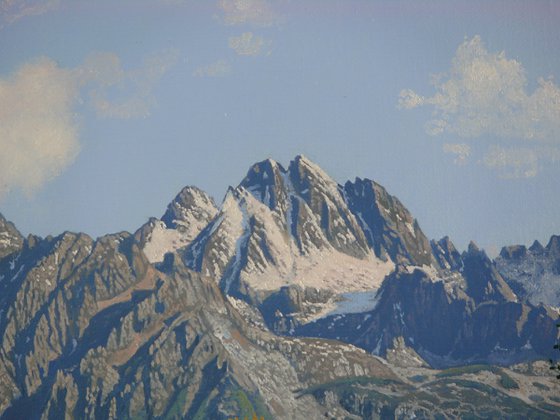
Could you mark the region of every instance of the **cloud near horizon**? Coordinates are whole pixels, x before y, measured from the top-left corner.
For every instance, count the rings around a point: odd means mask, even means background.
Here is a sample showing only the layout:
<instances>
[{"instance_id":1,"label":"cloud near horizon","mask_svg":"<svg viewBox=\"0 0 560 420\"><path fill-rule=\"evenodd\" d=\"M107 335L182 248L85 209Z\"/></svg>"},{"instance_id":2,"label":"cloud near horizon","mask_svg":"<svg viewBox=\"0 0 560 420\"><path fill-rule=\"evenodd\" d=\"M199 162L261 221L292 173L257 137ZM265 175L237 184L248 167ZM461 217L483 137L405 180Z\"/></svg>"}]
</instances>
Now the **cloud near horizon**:
<instances>
[{"instance_id":1,"label":"cloud near horizon","mask_svg":"<svg viewBox=\"0 0 560 420\"><path fill-rule=\"evenodd\" d=\"M469 40L465 40L458 48L448 72L433 76L432 84L436 92L431 96L423 96L410 89L404 89L400 92L398 104L399 109L412 109L424 106L432 108L434 118L426 123L426 132L431 135L453 134L467 140L488 136L498 138L502 143L521 142L526 143L522 148L497 146L489 148L483 162L487 167L499 170L502 177L507 178L534 177L538 172L539 161L551 163L547 154L538 153L535 148L547 144L554 150L560 150L560 88L550 79L538 78L538 87L532 92L528 92L526 73L523 66L519 61L507 58L504 52L496 53L489 53L478 35Z\"/></svg>"},{"instance_id":2,"label":"cloud near horizon","mask_svg":"<svg viewBox=\"0 0 560 420\"><path fill-rule=\"evenodd\" d=\"M0 77L0 165L0 199L11 190L19 189L29 196L57 176L73 162L80 150L79 137L79 124L74 111L85 93L89 98L88 102L95 110L98 117L127 118L146 116L154 102L151 92L157 82L173 62L174 53L166 53L148 58L142 67L128 72L123 69L117 55L109 53L95 53L87 57L81 66L71 69L61 68L53 59L42 57L25 64L8 77ZM114 102L108 89L121 87L127 84L131 85L125 100Z\"/></svg>"},{"instance_id":3,"label":"cloud near horizon","mask_svg":"<svg viewBox=\"0 0 560 420\"><path fill-rule=\"evenodd\" d=\"M9 25L25 17L40 15L55 9L59 7L61 3L61 0L0 0L0 29L5 26Z\"/></svg>"},{"instance_id":4,"label":"cloud near horizon","mask_svg":"<svg viewBox=\"0 0 560 420\"><path fill-rule=\"evenodd\" d=\"M250 24L263 27L270 26L281 21L280 15L274 11L270 2L266 0L219 0L218 5L222 12L223 16L222 21L228 25L233 25Z\"/></svg>"},{"instance_id":5,"label":"cloud near horizon","mask_svg":"<svg viewBox=\"0 0 560 420\"><path fill-rule=\"evenodd\" d=\"M231 66L229 62L225 60L219 60L215 62L208 65L199 67L194 70L193 75L199 77L223 77L227 75L231 72Z\"/></svg>"},{"instance_id":6,"label":"cloud near horizon","mask_svg":"<svg viewBox=\"0 0 560 420\"><path fill-rule=\"evenodd\" d=\"M230 37L228 41L229 47L234 50L237 55L251 56L255 56L263 54L269 54L270 52L269 45L270 47L270 41L265 40L263 37L257 36L250 32L246 32L236 37Z\"/></svg>"}]
</instances>

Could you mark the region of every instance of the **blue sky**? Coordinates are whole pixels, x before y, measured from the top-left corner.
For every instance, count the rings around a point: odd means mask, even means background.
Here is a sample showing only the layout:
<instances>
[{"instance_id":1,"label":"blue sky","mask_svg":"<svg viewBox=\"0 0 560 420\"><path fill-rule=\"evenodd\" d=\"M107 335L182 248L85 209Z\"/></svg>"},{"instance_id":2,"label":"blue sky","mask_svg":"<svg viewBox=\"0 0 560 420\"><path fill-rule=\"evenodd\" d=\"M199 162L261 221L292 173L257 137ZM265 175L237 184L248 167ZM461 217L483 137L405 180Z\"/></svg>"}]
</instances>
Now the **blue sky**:
<instances>
[{"instance_id":1,"label":"blue sky","mask_svg":"<svg viewBox=\"0 0 560 420\"><path fill-rule=\"evenodd\" d=\"M318 163L340 183L357 176L376 179L411 210L429 237L450 236L461 249L472 239L493 253L504 244L546 242L551 234L560 233L560 53L560 3L556 1L469 1L231 0L208 1L182 0L88 1L72 0L0 0L0 211L25 233L56 234L65 230L84 231L94 236L121 230L135 231L149 216L161 216L169 202L183 185L198 185L220 202L229 184L237 185L251 164L270 156L284 164L301 152Z\"/></svg>"}]
</instances>

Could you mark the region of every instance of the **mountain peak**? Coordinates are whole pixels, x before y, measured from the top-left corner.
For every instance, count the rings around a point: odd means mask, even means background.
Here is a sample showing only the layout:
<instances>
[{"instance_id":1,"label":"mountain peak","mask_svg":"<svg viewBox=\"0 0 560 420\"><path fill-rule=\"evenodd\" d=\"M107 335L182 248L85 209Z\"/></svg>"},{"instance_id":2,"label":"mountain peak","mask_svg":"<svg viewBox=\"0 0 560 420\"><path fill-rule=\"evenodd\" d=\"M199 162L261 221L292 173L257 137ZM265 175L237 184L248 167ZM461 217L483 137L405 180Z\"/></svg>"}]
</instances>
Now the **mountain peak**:
<instances>
[{"instance_id":1,"label":"mountain peak","mask_svg":"<svg viewBox=\"0 0 560 420\"><path fill-rule=\"evenodd\" d=\"M317 164L309 159L305 155L300 154L295 157L290 163L289 167L289 171L292 173L296 171L301 174L306 173L312 175L317 178L323 178L328 180L334 182L330 176Z\"/></svg>"},{"instance_id":2,"label":"mountain peak","mask_svg":"<svg viewBox=\"0 0 560 420\"><path fill-rule=\"evenodd\" d=\"M476 243L472 240L471 240L468 245L468 251L466 251L470 254L479 253L480 251L480 250Z\"/></svg>"},{"instance_id":3,"label":"mountain peak","mask_svg":"<svg viewBox=\"0 0 560 420\"><path fill-rule=\"evenodd\" d=\"M536 239L530 247L529 246L529 251L531 251L533 253L540 253L544 252L544 248L545 249L541 243L537 240Z\"/></svg>"},{"instance_id":4,"label":"mountain peak","mask_svg":"<svg viewBox=\"0 0 560 420\"><path fill-rule=\"evenodd\" d=\"M560 235L552 235L546 247L546 250L550 253L560 256Z\"/></svg>"},{"instance_id":5,"label":"mountain peak","mask_svg":"<svg viewBox=\"0 0 560 420\"><path fill-rule=\"evenodd\" d=\"M459 253L454 245L448 236L445 236L438 241L432 240L431 243L433 253L441 267L447 269L455 270L459 270L462 266L462 262L461 257Z\"/></svg>"},{"instance_id":6,"label":"mountain peak","mask_svg":"<svg viewBox=\"0 0 560 420\"><path fill-rule=\"evenodd\" d=\"M525 257L527 253L527 248L523 245L512 245L514 246L509 246L503 247L500 253L501 258L512 259L519 259Z\"/></svg>"},{"instance_id":7,"label":"mountain peak","mask_svg":"<svg viewBox=\"0 0 560 420\"><path fill-rule=\"evenodd\" d=\"M10 222L0 213L0 259L18 250L23 246L24 239L20 232L16 228L14 224Z\"/></svg>"},{"instance_id":8,"label":"mountain peak","mask_svg":"<svg viewBox=\"0 0 560 420\"><path fill-rule=\"evenodd\" d=\"M206 222L213 217L217 212L217 208L212 198L202 190L194 186L185 186L168 206L166 211L161 220L163 221L168 228L188 227L197 221L202 221Z\"/></svg>"}]
</instances>

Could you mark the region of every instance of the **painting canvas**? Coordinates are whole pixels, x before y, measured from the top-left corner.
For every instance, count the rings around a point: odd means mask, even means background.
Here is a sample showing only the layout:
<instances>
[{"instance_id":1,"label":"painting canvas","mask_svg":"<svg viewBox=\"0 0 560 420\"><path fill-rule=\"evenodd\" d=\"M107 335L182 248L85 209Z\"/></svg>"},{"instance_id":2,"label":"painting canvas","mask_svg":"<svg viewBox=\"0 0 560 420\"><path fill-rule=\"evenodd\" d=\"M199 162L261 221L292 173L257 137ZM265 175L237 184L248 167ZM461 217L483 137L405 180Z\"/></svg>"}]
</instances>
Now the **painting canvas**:
<instances>
[{"instance_id":1,"label":"painting canvas","mask_svg":"<svg viewBox=\"0 0 560 420\"><path fill-rule=\"evenodd\" d=\"M560 418L559 334L560 281L560 2L553 0L0 0L0 419L343 419Z\"/></svg>"}]
</instances>

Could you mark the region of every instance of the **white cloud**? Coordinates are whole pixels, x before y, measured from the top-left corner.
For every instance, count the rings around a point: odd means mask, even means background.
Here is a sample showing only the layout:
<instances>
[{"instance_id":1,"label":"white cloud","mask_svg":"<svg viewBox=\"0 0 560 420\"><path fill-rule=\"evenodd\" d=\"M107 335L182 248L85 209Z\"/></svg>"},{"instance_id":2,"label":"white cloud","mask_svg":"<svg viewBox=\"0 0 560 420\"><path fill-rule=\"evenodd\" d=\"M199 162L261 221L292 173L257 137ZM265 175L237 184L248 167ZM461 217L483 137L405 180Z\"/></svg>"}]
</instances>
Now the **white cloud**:
<instances>
[{"instance_id":1,"label":"white cloud","mask_svg":"<svg viewBox=\"0 0 560 420\"><path fill-rule=\"evenodd\" d=\"M455 134L465 138L473 138L488 135L510 138L560 141L560 88L551 80L538 79L539 87L532 92L528 92L525 71L521 63L513 59L508 59L504 52L492 53L487 51L478 35L459 46L448 73L436 75L432 83L437 91L432 97L424 97L409 89L402 90L399 99L399 109L410 109L422 106L433 107L434 119L427 124L427 133L434 135L449 133Z\"/></svg>"},{"instance_id":2,"label":"white cloud","mask_svg":"<svg viewBox=\"0 0 560 420\"><path fill-rule=\"evenodd\" d=\"M270 3L265 0L220 0L218 4L223 14L223 22L229 25L251 24L259 26L270 26L280 21L280 17L272 8Z\"/></svg>"},{"instance_id":3,"label":"white cloud","mask_svg":"<svg viewBox=\"0 0 560 420\"><path fill-rule=\"evenodd\" d=\"M432 84L436 90L432 96L423 96L410 89L403 89L400 93L398 104L399 109L411 109L423 106L432 108L432 119L428 121L425 128L427 133L434 136L448 134L456 135L464 139L487 138L501 145L491 144L481 160L487 167L495 169L501 178L526 178L536 176L543 165L558 162L560 138L560 88L550 79L538 78L538 86L531 92L528 87L525 69L519 61L507 58L504 52L489 53L478 35L458 47L448 72L433 76ZM458 155L455 163L465 163L470 151L466 155L454 146L444 145L444 152Z\"/></svg>"},{"instance_id":4,"label":"white cloud","mask_svg":"<svg viewBox=\"0 0 560 420\"><path fill-rule=\"evenodd\" d=\"M243 55L254 56L270 52L268 49L270 42L259 36L255 36L252 32L246 32L238 36L229 38L229 47L235 51L239 55Z\"/></svg>"},{"instance_id":5,"label":"white cloud","mask_svg":"<svg viewBox=\"0 0 560 420\"><path fill-rule=\"evenodd\" d=\"M0 28L13 23L20 19L28 16L39 15L55 9L59 7L61 2L60 0L0 0Z\"/></svg>"},{"instance_id":6,"label":"white cloud","mask_svg":"<svg viewBox=\"0 0 560 420\"><path fill-rule=\"evenodd\" d=\"M0 80L0 196L14 188L21 188L26 194L31 194L45 183L55 177L73 161L79 150L78 135L78 127L73 117L72 108L78 96L78 86L72 72L62 69L53 61L47 58L42 58L32 63L24 65L10 78Z\"/></svg>"},{"instance_id":7,"label":"white cloud","mask_svg":"<svg viewBox=\"0 0 560 420\"><path fill-rule=\"evenodd\" d=\"M538 155L535 150L528 148L506 148L499 146L491 146L483 159L484 165L497 170L500 177L505 179L528 178L535 177L538 172Z\"/></svg>"},{"instance_id":8,"label":"white cloud","mask_svg":"<svg viewBox=\"0 0 560 420\"><path fill-rule=\"evenodd\" d=\"M451 154L455 156L454 163L458 165L465 165L471 153L471 149L470 146L464 143L455 144L449 143L445 143L443 146L443 151L446 153Z\"/></svg>"},{"instance_id":9,"label":"white cloud","mask_svg":"<svg viewBox=\"0 0 560 420\"><path fill-rule=\"evenodd\" d=\"M536 176L544 164L556 164L560 162L560 147L554 146L518 147L520 146L507 147L492 145L487 151L483 157L482 162L486 167L496 170L500 178L508 179L531 178Z\"/></svg>"},{"instance_id":10,"label":"white cloud","mask_svg":"<svg viewBox=\"0 0 560 420\"><path fill-rule=\"evenodd\" d=\"M225 60L219 60L216 62L206 66L202 66L196 69L193 73L194 76L203 77L223 77L227 75L231 72L231 65Z\"/></svg>"},{"instance_id":11,"label":"white cloud","mask_svg":"<svg viewBox=\"0 0 560 420\"><path fill-rule=\"evenodd\" d=\"M155 84L174 61L175 52L166 53L148 58L140 68L129 72L123 69L117 56L109 53L101 53L90 55L81 66L73 69L64 69L48 58L42 58L24 65L9 77L0 77L0 197L12 189L21 189L27 194L31 194L58 175L73 162L79 151L79 131L75 116L75 106L82 101L82 96L89 93L90 101L99 116L122 118L147 115L154 102L151 92ZM122 89L126 92L123 100L115 102L109 89Z\"/></svg>"},{"instance_id":12,"label":"white cloud","mask_svg":"<svg viewBox=\"0 0 560 420\"><path fill-rule=\"evenodd\" d=\"M158 54L148 57L141 67L129 71L124 70L118 56L111 53L94 53L87 57L84 63L77 71L83 83L93 83L97 86L90 91L90 100L100 117L118 118L125 119L148 116L155 103L152 92L157 83L169 68L175 63L178 54L176 50L168 50ZM118 99L108 99L117 95Z\"/></svg>"}]
</instances>

